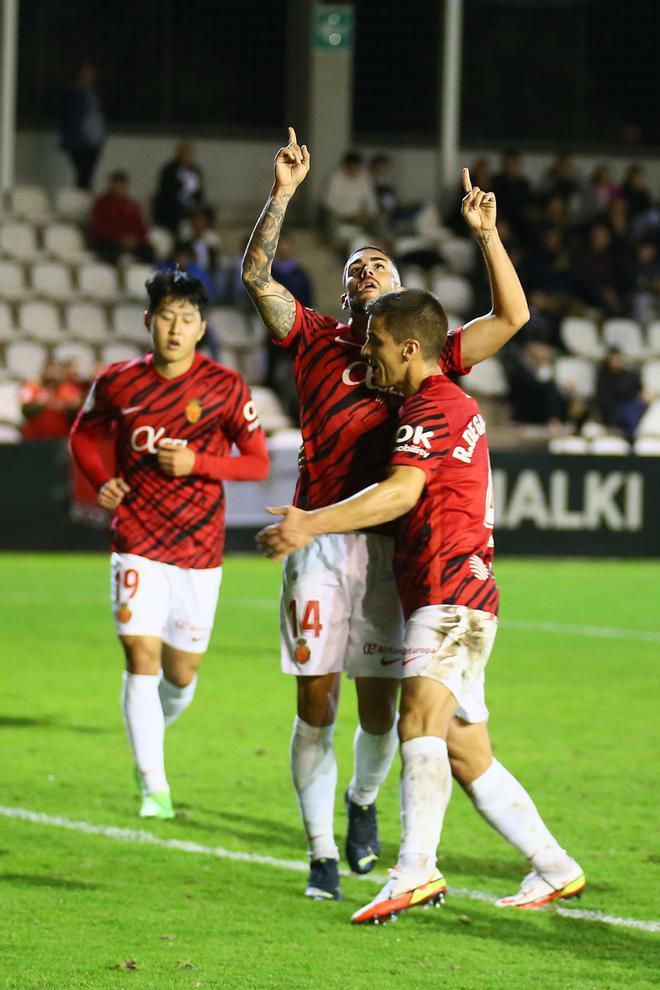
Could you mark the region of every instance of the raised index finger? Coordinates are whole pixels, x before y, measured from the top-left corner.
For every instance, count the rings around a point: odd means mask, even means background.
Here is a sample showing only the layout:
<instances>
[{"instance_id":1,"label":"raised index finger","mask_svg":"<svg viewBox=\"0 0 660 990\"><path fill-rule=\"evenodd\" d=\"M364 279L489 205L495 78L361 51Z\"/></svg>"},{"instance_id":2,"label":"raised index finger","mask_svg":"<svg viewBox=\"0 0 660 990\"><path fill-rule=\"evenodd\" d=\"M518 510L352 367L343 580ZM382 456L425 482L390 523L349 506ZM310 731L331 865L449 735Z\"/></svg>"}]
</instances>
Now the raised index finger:
<instances>
[{"instance_id":1,"label":"raised index finger","mask_svg":"<svg viewBox=\"0 0 660 990\"><path fill-rule=\"evenodd\" d=\"M466 193L469 193L472 189L472 185L468 168L462 168L462 174L463 186Z\"/></svg>"},{"instance_id":2,"label":"raised index finger","mask_svg":"<svg viewBox=\"0 0 660 990\"><path fill-rule=\"evenodd\" d=\"M294 128L290 126L288 129L289 141L290 144L298 144L297 140L296 133Z\"/></svg>"}]
</instances>

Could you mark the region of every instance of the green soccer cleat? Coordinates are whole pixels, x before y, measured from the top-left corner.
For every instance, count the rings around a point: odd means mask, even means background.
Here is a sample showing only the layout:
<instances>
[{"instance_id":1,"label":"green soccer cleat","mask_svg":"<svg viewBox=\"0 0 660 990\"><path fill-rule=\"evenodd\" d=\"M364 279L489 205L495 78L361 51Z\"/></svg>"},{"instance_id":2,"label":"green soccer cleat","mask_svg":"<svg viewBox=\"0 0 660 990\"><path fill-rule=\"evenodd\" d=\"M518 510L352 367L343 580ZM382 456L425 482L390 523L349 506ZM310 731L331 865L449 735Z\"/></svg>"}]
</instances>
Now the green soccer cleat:
<instances>
[{"instance_id":1,"label":"green soccer cleat","mask_svg":"<svg viewBox=\"0 0 660 990\"><path fill-rule=\"evenodd\" d=\"M153 818L162 820L175 819L175 813L169 792L155 792L157 793L147 794L143 796L141 808L139 814L141 818Z\"/></svg>"}]
</instances>

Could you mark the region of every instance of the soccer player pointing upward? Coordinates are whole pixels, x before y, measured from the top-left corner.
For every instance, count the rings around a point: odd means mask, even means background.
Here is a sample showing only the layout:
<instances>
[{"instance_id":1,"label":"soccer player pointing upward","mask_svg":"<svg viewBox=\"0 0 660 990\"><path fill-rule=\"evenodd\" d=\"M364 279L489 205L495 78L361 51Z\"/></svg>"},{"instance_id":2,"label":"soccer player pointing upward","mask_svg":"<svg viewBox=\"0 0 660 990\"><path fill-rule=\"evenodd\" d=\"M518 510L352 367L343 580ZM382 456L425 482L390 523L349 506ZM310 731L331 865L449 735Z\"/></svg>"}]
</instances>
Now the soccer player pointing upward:
<instances>
[{"instance_id":1,"label":"soccer player pointing upward","mask_svg":"<svg viewBox=\"0 0 660 990\"><path fill-rule=\"evenodd\" d=\"M98 503L112 512L112 591L115 625L127 659L122 691L122 709L142 793L141 817L174 818L164 760L164 731L193 700L200 661L208 646L221 580L225 530L223 480L262 480L269 470L266 443L247 385L239 375L195 352L205 330L206 292L200 281L181 272L156 274L147 283L149 302L145 318L153 343L153 354L109 366L97 379L71 432L71 449L77 463L98 491ZM117 470L111 478L99 457L96 441L114 431ZM231 456L232 443L238 447L239 456Z\"/></svg>"},{"instance_id":2,"label":"soccer player pointing upward","mask_svg":"<svg viewBox=\"0 0 660 990\"><path fill-rule=\"evenodd\" d=\"M262 532L260 539L272 556L279 557L298 550L321 533L346 532L399 519L395 542L394 569L405 618L399 734L402 760L401 797L402 838L397 865L377 898L353 915L353 923L377 922L414 905L440 901L447 887L435 861L444 815L450 797L452 776L446 740L456 717L468 725L485 721L484 672L497 630L498 591L492 571L494 508L485 424L475 401L445 377L438 364L447 337L447 317L434 295L417 289L401 293L388 293L368 304L369 326L362 353L372 364L376 384L397 388L404 396L387 479L335 505L307 512L292 506L270 510L285 515L281 523ZM586 884L581 868L554 843L545 850L546 876L535 875L535 903L578 894Z\"/></svg>"}]
</instances>

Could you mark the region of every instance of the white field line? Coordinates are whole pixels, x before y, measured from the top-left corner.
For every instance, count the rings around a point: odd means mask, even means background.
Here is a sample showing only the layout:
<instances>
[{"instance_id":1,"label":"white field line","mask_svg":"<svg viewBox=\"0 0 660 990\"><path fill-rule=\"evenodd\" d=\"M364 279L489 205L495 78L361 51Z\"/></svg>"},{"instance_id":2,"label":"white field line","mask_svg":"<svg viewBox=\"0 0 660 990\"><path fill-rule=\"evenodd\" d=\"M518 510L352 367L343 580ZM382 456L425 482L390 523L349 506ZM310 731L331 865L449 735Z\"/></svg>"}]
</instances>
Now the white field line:
<instances>
[{"instance_id":1,"label":"white field line","mask_svg":"<svg viewBox=\"0 0 660 990\"><path fill-rule=\"evenodd\" d=\"M31 811L27 809L4 806L0 806L0 815L6 818L88 834L96 835L131 844L152 846L232 861L262 865L303 873L309 869L306 862L287 860L245 852L228 850L221 847L212 847L193 842L176 839L164 839L145 831L102 825ZM633 919L607 915L600 912L556 906L553 910L563 917L601 923L616 927L660 933L660 921ZM483 891L448 887L449 894L454 897L494 903L496 897ZM380 875L371 874L361 879L382 884L386 878ZM347 871L342 871L342 876L351 876Z\"/></svg>"}]
</instances>

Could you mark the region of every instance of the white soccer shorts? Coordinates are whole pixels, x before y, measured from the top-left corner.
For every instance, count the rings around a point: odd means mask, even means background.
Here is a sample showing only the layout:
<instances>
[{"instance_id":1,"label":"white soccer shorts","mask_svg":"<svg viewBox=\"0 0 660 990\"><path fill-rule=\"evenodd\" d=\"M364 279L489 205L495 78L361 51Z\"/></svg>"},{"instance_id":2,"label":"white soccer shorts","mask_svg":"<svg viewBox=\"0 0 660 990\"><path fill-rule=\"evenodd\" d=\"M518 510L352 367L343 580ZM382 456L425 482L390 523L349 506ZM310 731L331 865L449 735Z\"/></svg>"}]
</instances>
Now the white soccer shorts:
<instances>
[{"instance_id":1,"label":"white soccer shorts","mask_svg":"<svg viewBox=\"0 0 660 990\"><path fill-rule=\"evenodd\" d=\"M401 678L403 652L403 617L392 569L393 539L385 536L354 532L343 534L329 534L318 537L307 546L285 558L281 604L281 668L284 673L307 676L346 672L350 678L362 677Z\"/></svg>"},{"instance_id":2,"label":"white soccer shorts","mask_svg":"<svg viewBox=\"0 0 660 990\"><path fill-rule=\"evenodd\" d=\"M486 664L492 650L497 630L497 618L493 614L459 605L432 605L416 610L407 621L405 631L405 657L403 661L403 678L419 676L431 678L445 685L458 701L459 707L455 714L459 718L472 724L488 720L484 689Z\"/></svg>"},{"instance_id":3,"label":"white soccer shorts","mask_svg":"<svg viewBox=\"0 0 660 990\"><path fill-rule=\"evenodd\" d=\"M121 636L155 636L176 650L201 654L206 652L212 629L222 575L222 567L203 569L187 569L132 554L111 553L111 592L116 632Z\"/></svg>"}]
</instances>

